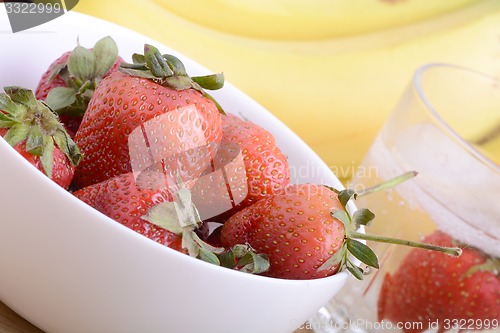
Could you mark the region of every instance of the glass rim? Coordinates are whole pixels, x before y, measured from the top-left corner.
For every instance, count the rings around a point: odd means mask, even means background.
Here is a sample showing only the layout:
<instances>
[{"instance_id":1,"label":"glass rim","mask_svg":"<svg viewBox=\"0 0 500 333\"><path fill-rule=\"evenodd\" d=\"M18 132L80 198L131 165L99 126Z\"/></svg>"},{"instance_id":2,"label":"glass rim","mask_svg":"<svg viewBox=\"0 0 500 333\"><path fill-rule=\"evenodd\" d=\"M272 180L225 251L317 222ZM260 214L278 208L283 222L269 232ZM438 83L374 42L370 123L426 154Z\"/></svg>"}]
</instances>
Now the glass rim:
<instances>
[{"instance_id":1,"label":"glass rim","mask_svg":"<svg viewBox=\"0 0 500 333\"><path fill-rule=\"evenodd\" d=\"M500 166L476 148L455 131L441 116L429 99L424 91L424 88L422 82L422 77L424 73L434 68L449 68L465 72L496 84L500 87L500 80L496 78L476 70L469 68L457 65L445 63L430 63L421 66L416 69L412 78L412 83L421 101L423 102L434 121L440 125L446 133L455 139L470 153L481 162L498 173L500 173Z\"/></svg>"}]
</instances>

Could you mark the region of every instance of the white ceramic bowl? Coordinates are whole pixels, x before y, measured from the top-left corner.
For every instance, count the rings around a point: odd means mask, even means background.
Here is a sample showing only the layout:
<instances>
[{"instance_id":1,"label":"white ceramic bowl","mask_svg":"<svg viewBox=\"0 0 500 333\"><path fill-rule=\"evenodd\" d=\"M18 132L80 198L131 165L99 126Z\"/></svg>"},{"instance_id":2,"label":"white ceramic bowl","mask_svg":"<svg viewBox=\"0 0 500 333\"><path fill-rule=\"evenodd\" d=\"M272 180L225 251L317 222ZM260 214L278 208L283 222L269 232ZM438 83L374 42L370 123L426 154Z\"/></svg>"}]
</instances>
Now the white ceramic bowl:
<instances>
[{"instance_id":1,"label":"white ceramic bowl","mask_svg":"<svg viewBox=\"0 0 500 333\"><path fill-rule=\"evenodd\" d=\"M323 279L301 281L276 279L241 273L202 262L151 241L115 222L76 199L33 168L0 138L0 268L0 299L22 316L43 330L52 333L133 333L188 332L290 333L323 305L341 288L348 277L347 272ZM15 34L10 33L5 13L0 11L0 86L17 85L34 89L40 76L54 59L64 52L73 49L78 37L81 45L90 47L99 39L107 35L112 36L118 44L121 56L128 62L132 53L142 51L145 42L159 47L161 51L178 55L184 62L190 74L208 74L208 70L165 46L132 31L85 15L71 13L31 30ZM328 168L306 144L271 114L228 82L223 89L213 94L227 111L239 113L270 130L288 156L295 177L292 181L322 183L341 188L341 184ZM225 73L229 82L232 73Z\"/></svg>"}]
</instances>

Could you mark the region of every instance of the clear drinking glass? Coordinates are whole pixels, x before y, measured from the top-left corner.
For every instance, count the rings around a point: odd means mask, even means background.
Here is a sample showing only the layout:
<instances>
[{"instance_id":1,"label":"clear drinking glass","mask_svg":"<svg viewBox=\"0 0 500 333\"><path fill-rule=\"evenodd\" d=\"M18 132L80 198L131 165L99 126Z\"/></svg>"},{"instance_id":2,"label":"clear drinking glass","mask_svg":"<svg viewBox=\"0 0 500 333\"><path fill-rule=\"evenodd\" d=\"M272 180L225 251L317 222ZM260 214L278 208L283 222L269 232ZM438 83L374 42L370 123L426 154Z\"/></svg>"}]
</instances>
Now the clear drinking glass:
<instances>
[{"instance_id":1,"label":"clear drinking glass","mask_svg":"<svg viewBox=\"0 0 500 333\"><path fill-rule=\"evenodd\" d=\"M500 81L469 69L447 64L429 64L417 69L407 89L373 143L365 159L358 169L349 187L359 191L410 170L419 172L416 177L389 190L357 198L357 207L368 207L377 217L365 230L369 233L420 241L439 229L459 244L475 248L492 266L473 264L474 268L490 275L488 283L479 284L477 279L470 283L474 270L456 273L443 257L433 257L430 252L417 262L406 259L412 249L396 245L368 243L378 255L381 267L360 281L353 278L307 325L316 332L423 332L456 332L470 330L476 332L500 332L500 283L499 279L500 233ZM409 270L417 279L400 272ZM488 300L477 297L481 292ZM446 274L446 278L440 277L436 274Z\"/></svg>"}]
</instances>

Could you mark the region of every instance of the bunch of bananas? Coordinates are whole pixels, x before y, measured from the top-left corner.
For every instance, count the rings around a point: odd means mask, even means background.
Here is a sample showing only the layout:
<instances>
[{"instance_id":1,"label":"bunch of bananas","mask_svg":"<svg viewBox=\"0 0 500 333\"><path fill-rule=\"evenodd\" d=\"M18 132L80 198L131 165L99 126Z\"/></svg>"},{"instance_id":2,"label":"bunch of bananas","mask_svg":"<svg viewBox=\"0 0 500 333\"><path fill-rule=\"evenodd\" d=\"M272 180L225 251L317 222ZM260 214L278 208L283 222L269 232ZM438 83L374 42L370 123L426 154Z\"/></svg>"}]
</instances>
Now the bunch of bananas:
<instances>
[{"instance_id":1,"label":"bunch of bananas","mask_svg":"<svg viewBox=\"0 0 500 333\"><path fill-rule=\"evenodd\" d=\"M251 1L231 0L143 0L86 0L80 2L75 10L105 19L140 32L192 58L213 71L223 71L228 81L236 85L278 117L304 139L323 159L341 179L346 180L352 176L379 129L405 89L415 69L422 64L433 62L447 62L472 68L500 78L500 0L311 0L306 2L295 0L255 0ZM500 140L496 141L483 148L500 154Z\"/></svg>"}]
</instances>

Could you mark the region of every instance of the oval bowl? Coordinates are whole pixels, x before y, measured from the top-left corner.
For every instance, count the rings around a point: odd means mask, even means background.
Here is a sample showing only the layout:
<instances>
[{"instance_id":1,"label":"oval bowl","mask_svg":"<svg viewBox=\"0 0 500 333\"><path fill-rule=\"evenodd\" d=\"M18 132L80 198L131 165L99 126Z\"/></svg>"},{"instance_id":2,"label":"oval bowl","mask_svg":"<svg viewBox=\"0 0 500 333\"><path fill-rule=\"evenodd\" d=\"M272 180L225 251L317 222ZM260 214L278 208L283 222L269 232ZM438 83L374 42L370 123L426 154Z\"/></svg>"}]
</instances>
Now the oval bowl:
<instances>
[{"instance_id":1,"label":"oval bowl","mask_svg":"<svg viewBox=\"0 0 500 333\"><path fill-rule=\"evenodd\" d=\"M0 173L2 180L0 195L1 218L0 223L0 299L19 314L46 332L57 333L77 333L100 332L112 333L163 332L249 332L290 333L310 317L344 285L349 275L345 272L326 278L311 280L286 280L251 275L223 268L197 260L154 242L117 223L83 203L45 177L13 150L4 140L0 139ZM210 73L202 65L151 39L111 23L81 14L70 12L52 21L24 32L12 34L4 12L0 12L0 44L4 46L0 56L0 87L15 85L34 89L40 77L52 61L64 52L75 48L78 39L81 46L90 47L100 38L109 35L117 42L122 57L129 62L133 53L142 51L144 43L155 45L163 52L176 55L183 60L191 76ZM242 115L272 132L283 151L288 155L292 173L292 182L326 184L341 189L342 185L320 158L295 134L265 109L230 83L222 89L213 93L225 110ZM225 73L230 82L230 73Z\"/></svg>"}]
</instances>

